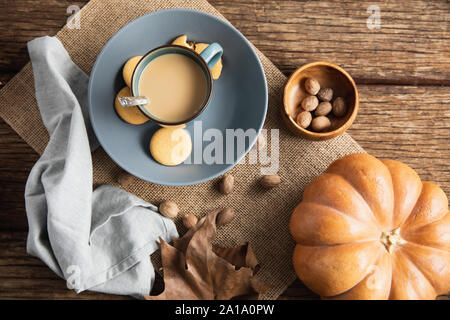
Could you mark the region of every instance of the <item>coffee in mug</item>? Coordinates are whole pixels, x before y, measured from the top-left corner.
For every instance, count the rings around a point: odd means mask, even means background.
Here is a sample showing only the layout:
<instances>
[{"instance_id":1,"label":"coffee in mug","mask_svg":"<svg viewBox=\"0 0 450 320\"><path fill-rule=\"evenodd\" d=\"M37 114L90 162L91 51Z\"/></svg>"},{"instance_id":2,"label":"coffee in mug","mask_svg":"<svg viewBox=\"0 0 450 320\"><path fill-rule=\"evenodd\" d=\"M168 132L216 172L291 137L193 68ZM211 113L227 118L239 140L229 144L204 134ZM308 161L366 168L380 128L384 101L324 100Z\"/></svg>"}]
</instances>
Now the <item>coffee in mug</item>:
<instances>
[{"instance_id":1,"label":"coffee in mug","mask_svg":"<svg viewBox=\"0 0 450 320\"><path fill-rule=\"evenodd\" d=\"M150 102L146 104L138 106L142 113L152 120L163 126L177 126L189 122L195 118L205 109L209 102L213 87L213 82L210 69L218 62L223 52L222 47L216 43L211 44L199 54L188 48L175 45L163 46L152 50L139 61L132 76L131 87L133 96L145 96Z\"/></svg>"},{"instance_id":2,"label":"coffee in mug","mask_svg":"<svg viewBox=\"0 0 450 320\"><path fill-rule=\"evenodd\" d=\"M166 122L179 122L189 118L191 115L196 113L201 107L207 95L207 79L202 69L197 62L183 54L173 53L158 56L148 64L142 72L139 83L139 94L148 97L150 103L144 105L147 111L155 117Z\"/></svg>"}]
</instances>

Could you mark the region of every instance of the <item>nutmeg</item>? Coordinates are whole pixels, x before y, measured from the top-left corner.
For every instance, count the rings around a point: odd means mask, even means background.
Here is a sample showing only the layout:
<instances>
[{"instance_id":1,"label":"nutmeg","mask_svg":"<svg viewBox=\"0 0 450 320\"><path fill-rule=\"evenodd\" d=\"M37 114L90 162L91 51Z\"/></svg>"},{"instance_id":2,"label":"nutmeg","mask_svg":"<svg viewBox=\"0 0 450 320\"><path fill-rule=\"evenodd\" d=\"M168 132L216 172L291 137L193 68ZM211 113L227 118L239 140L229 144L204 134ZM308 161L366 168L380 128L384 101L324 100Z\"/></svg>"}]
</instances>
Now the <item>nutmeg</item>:
<instances>
[{"instance_id":1,"label":"nutmeg","mask_svg":"<svg viewBox=\"0 0 450 320\"><path fill-rule=\"evenodd\" d=\"M312 78L307 78L305 81L305 91L312 95L316 95L319 91L320 89L320 85L318 81Z\"/></svg>"},{"instance_id":2,"label":"nutmeg","mask_svg":"<svg viewBox=\"0 0 450 320\"><path fill-rule=\"evenodd\" d=\"M333 90L330 88L321 88L317 94L317 97L322 101L329 102L332 100L333 96Z\"/></svg>"},{"instance_id":3,"label":"nutmeg","mask_svg":"<svg viewBox=\"0 0 450 320\"><path fill-rule=\"evenodd\" d=\"M310 112L308 111L303 111L298 114L296 121L299 126L303 128L307 128L311 123L312 119L312 116Z\"/></svg>"},{"instance_id":4,"label":"nutmeg","mask_svg":"<svg viewBox=\"0 0 450 320\"><path fill-rule=\"evenodd\" d=\"M337 117L342 117L346 114L347 110L347 106L345 101L344 98L340 97L337 97L333 103L333 114Z\"/></svg>"},{"instance_id":5,"label":"nutmeg","mask_svg":"<svg viewBox=\"0 0 450 320\"><path fill-rule=\"evenodd\" d=\"M195 227L198 221L198 219L194 214L190 213L184 215L182 220L185 227L189 229Z\"/></svg>"},{"instance_id":6,"label":"nutmeg","mask_svg":"<svg viewBox=\"0 0 450 320\"><path fill-rule=\"evenodd\" d=\"M327 102L321 102L313 113L317 116L324 116L330 113L332 109L332 107L331 103Z\"/></svg>"},{"instance_id":7,"label":"nutmeg","mask_svg":"<svg viewBox=\"0 0 450 320\"><path fill-rule=\"evenodd\" d=\"M302 109L306 111L311 111L315 110L318 105L319 102L316 96L311 95L306 97L302 100L301 105Z\"/></svg>"},{"instance_id":8,"label":"nutmeg","mask_svg":"<svg viewBox=\"0 0 450 320\"><path fill-rule=\"evenodd\" d=\"M275 174L271 174L273 175L265 175L261 178L260 182L263 187L266 188L272 188L280 184L281 182L281 177Z\"/></svg>"},{"instance_id":9,"label":"nutmeg","mask_svg":"<svg viewBox=\"0 0 450 320\"><path fill-rule=\"evenodd\" d=\"M178 215L179 211L179 209L177 205L174 201L165 201L161 203L159 207L159 212L163 215L169 218L174 218Z\"/></svg>"},{"instance_id":10,"label":"nutmeg","mask_svg":"<svg viewBox=\"0 0 450 320\"><path fill-rule=\"evenodd\" d=\"M134 176L124 171L123 171L118 175L117 182L122 186L126 186L130 185L133 181L134 180Z\"/></svg>"},{"instance_id":11,"label":"nutmeg","mask_svg":"<svg viewBox=\"0 0 450 320\"><path fill-rule=\"evenodd\" d=\"M329 119L325 116L319 116L315 118L314 118L311 124L311 127L314 131L319 132L323 131L327 129L331 126L331 123Z\"/></svg>"},{"instance_id":12,"label":"nutmeg","mask_svg":"<svg viewBox=\"0 0 450 320\"><path fill-rule=\"evenodd\" d=\"M232 193L233 192L234 184L234 178L232 175L228 174L222 178L222 179L219 186L219 191L223 194L227 195Z\"/></svg>"},{"instance_id":13,"label":"nutmeg","mask_svg":"<svg viewBox=\"0 0 450 320\"><path fill-rule=\"evenodd\" d=\"M234 209L227 207L229 208L225 208L217 215L216 220L216 224L219 225L223 225L227 224L233 220L235 215Z\"/></svg>"}]
</instances>

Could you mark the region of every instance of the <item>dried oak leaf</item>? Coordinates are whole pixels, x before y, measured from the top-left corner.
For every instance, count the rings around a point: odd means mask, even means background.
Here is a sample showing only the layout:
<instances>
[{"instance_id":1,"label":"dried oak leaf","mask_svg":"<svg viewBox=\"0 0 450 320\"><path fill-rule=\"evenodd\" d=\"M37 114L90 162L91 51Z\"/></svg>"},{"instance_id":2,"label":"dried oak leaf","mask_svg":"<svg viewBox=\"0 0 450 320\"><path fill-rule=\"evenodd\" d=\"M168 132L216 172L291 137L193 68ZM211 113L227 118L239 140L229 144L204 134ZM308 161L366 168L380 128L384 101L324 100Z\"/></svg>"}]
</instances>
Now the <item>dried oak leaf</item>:
<instances>
[{"instance_id":1,"label":"dried oak leaf","mask_svg":"<svg viewBox=\"0 0 450 320\"><path fill-rule=\"evenodd\" d=\"M210 244L216 234L216 218L220 210L215 210L200 220L195 227L191 229L181 238L175 240L172 246L160 238L162 263L164 274L165 289L159 296L146 296L146 300L185 299L230 299L237 296L264 293L269 287L258 278L255 274L259 268L258 262L254 253L249 244L245 243L235 248L223 248Z\"/></svg>"}]
</instances>

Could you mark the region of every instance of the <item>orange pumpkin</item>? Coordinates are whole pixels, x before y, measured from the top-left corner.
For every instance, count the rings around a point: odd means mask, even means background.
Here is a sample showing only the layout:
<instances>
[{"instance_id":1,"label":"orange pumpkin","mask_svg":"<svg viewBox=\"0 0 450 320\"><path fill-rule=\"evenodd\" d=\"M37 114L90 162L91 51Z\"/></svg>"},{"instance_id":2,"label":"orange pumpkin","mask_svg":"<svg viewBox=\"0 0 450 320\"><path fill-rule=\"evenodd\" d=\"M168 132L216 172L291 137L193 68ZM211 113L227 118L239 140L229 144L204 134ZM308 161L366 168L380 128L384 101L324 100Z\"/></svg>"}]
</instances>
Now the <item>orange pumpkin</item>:
<instances>
[{"instance_id":1,"label":"orange pumpkin","mask_svg":"<svg viewBox=\"0 0 450 320\"><path fill-rule=\"evenodd\" d=\"M401 162L390 160L379 160L367 154L354 154L342 158L331 164L326 172L310 183L303 193L303 199L293 212L290 222L290 232L297 243L293 255L293 263L295 271L304 284L324 298L331 299L433 299L440 294L447 294L450 290L450 215L448 209L448 200L444 192L436 185L429 182L422 181L414 170Z\"/></svg>"}]
</instances>

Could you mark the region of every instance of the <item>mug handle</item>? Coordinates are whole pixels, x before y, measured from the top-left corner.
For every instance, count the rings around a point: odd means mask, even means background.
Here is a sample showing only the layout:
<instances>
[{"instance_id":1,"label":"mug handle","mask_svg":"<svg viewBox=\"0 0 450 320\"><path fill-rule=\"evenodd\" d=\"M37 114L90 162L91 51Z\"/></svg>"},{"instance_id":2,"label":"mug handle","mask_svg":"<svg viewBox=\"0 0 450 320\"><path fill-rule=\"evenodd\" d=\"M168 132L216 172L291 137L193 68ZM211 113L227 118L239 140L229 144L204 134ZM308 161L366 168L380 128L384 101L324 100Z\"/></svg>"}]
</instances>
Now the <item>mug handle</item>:
<instances>
[{"instance_id":1,"label":"mug handle","mask_svg":"<svg viewBox=\"0 0 450 320\"><path fill-rule=\"evenodd\" d=\"M218 62L221 57L223 53L223 49L220 44L216 43L212 43L205 49L200 53L200 55L205 61L210 69Z\"/></svg>"}]
</instances>

